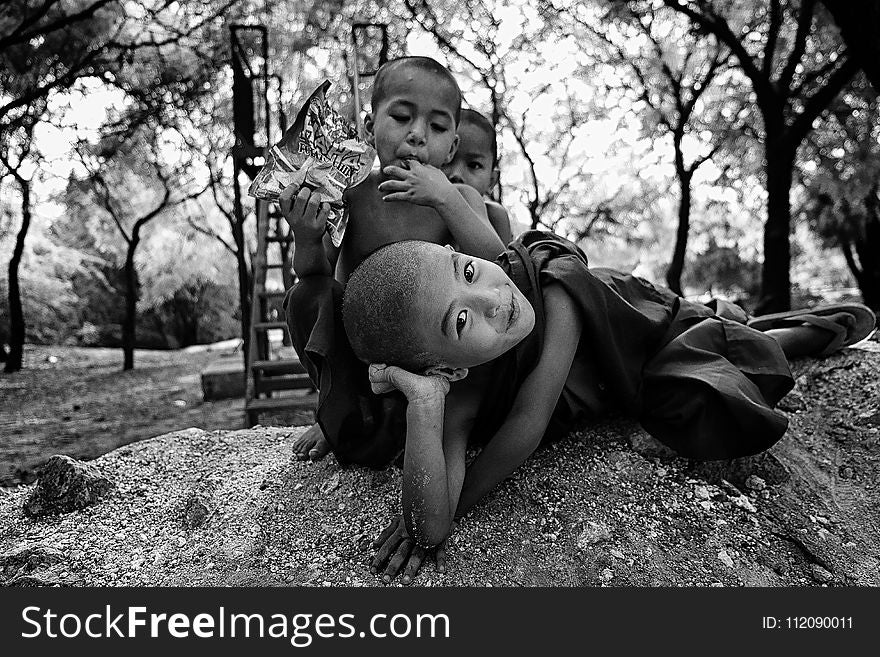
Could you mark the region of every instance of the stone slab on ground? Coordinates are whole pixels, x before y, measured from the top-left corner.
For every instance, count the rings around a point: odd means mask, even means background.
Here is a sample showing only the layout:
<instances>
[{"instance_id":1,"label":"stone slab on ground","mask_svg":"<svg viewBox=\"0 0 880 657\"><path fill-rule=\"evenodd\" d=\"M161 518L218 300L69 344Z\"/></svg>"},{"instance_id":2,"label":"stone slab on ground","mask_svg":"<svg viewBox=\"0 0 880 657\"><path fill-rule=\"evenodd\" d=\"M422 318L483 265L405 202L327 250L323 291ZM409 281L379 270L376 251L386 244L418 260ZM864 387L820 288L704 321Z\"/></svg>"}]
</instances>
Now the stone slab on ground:
<instances>
[{"instance_id":1,"label":"stone slab on ground","mask_svg":"<svg viewBox=\"0 0 880 657\"><path fill-rule=\"evenodd\" d=\"M201 383L204 401L212 401L233 398L244 397L246 389L245 370L241 355L221 358L210 363L201 373Z\"/></svg>"},{"instance_id":2,"label":"stone slab on ground","mask_svg":"<svg viewBox=\"0 0 880 657\"><path fill-rule=\"evenodd\" d=\"M800 586L880 585L880 406L880 354L848 350L827 360L796 362L797 388L783 403L792 424L780 444L759 458L698 466L651 448L651 441L631 421L613 420L589 427L540 450L466 518L449 542L449 573L439 576L429 564L413 585L735 586L739 585ZM400 471L341 468L331 456L315 464L293 459L290 445L303 428L256 427L248 430L207 432L193 428L125 446L90 462L117 485L99 504L74 512L32 520L21 509L33 486L18 486L0 495L0 582L15 585L376 585L379 580L369 573L370 542L398 509Z\"/></svg>"}]
</instances>

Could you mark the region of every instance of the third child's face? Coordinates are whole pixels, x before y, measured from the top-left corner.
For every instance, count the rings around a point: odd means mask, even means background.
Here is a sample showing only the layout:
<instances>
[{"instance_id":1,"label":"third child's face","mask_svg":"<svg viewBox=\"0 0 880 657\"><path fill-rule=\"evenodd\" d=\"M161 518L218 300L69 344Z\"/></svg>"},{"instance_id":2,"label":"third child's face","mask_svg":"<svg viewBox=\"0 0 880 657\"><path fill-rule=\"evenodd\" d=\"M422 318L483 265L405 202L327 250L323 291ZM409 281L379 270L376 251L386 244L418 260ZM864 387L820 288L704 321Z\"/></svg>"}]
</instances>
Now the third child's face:
<instances>
[{"instance_id":1,"label":"third child's face","mask_svg":"<svg viewBox=\"0 0 880 657\"><path fill-rule=\"evenodd\" d=\"M437 356L442 364L455 368L473 367L497 358L527 337L534 327L535 317L531 304L499 266L491 262L432 245L426 252L424 275L419 292L419 315L422 319L420 331L424 349Z\"/></svg>"},{"instance_id":2,"label":"third child's face","mask_svg":"<svg viewBox=\"0 0 880 657\"><path fill-rule=\"evenodd\" d=\"M452 158L458 142L455 121L455 112L459 102L458 93L448 81L437 75L427 73L414 67L403 66L390 73L386 83L386 95L374 112L366 127L373 139L380 163L383 168L390 165L408 167L408 160L415 159L424 164L440 167Z\"/></svg>"},{"instance_id":3,"label":"third child's face","mask_svg":"<svg viewBox=\"0 0 880 657\"><path fill-rule=\"evenodd\" d=\"M450 163L443 167L444 172L451 182L467 184L475 189L482 195L486 195L494 184L493 157L493 147L491 138L484 129L463 119L458 128L459 142L458 148L454 157Z\"/></svg>"}]
</instances>

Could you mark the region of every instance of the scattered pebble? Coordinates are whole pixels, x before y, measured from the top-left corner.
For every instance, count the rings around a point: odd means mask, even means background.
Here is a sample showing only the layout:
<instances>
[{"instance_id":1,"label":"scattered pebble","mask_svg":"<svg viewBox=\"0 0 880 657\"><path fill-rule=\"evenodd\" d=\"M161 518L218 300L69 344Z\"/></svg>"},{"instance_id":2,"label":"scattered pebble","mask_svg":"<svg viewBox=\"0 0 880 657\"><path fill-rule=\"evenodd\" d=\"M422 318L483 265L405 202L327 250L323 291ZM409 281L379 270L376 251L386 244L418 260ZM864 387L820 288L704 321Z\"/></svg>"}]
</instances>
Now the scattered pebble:
<instances>
[{"instance_id":1,"label":"scattered pebble","mask_svg":"<svg viewBox=\"0 0 880 657\"><path fill-rule=\"evenodd\" d=\"M734 568L734 564L733 560L730 556L725 550L721 550L716 557L729 568Z\"/></svg>"},{"instance_id":2,"label":"scattered pebble","mask_svg":"<svg viewBox=\"0 0 880 657\"><path fill-rule=\"evenodd\" d=\"M763 491L766 487L766 483L764 479L756 475L751 475L745 480L745 485L747 489L755 491Z\"/></svg>"},{"instance_id":3,"label":"scattered pebble","mask_svg":"<svg viewBox=\"0 0 880 657\"><path fill-rule=\"evenodd\" d=\"M333 491L339 487L340 483L340 476L338 471L335 472L321 484L320 489L321 493L326 494Z\"/></svg>"},{"instance_id":4,"label":"scattered pebble","mask_svg":"<svg viewBox=\"0 0 880 657\"><path fill-rule=\"evenodd\" d=\"M585 521L582 529L578 536L577 541L578 548L583 550L588 547L611 539L611 531L603 522Z\"/></svg>"},{"instance_id":5,"label":"scattered pebble","mask_svg":"<svg viewBox=\"0 0 880 657\"><path fill-rule=\"evenodd\" d=\"M704 500L709 500L711 496L709 492L707 486L699 485L694 487L694 494L697 499Z\"/></svg>"}]
</instances>

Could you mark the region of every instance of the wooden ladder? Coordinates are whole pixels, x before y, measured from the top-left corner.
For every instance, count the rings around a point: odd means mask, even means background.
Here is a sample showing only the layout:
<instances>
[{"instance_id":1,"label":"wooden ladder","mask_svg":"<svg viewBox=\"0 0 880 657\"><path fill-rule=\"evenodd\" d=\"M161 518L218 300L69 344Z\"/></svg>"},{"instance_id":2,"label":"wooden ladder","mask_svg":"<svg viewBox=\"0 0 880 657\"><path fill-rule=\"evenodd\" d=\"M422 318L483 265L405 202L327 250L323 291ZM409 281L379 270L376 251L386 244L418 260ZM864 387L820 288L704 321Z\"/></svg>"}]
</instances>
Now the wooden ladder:
<instances>
[{"instance_id":1,"label":"wooden ladder","mask_svg":"<svg viewBox=\"0 0 880 657\"><path fill-rule=\"evenodd\" d=\"M303 410L314 410L317 402L317 393L304 367L296 357L273 353L273 344L269 337L269 331L284 331L283 345L290 347L289 331L281 304L285 291L266 289L267 277L270 270L279 270L284 290L289 289L295 281L290 262L294 239L274 203L258 200L257 205L257 246L253 264L253 287L250 328L250 345L247 368L247 390L245 408L248 427L257 424L261 413ZM269 261L269 244L277 244L279 260Z\"/></svg>"}]
</instances>

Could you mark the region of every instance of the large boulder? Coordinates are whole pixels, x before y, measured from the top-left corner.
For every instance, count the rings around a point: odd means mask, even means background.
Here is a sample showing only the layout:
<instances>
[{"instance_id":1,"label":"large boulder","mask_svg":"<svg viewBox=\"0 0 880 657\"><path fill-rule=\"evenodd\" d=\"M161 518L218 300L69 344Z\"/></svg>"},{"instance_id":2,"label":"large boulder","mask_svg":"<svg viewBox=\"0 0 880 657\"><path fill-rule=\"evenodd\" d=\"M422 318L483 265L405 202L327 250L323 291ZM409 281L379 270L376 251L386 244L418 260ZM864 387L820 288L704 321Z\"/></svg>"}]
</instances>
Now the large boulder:
<instances>
[{"instance_id":1,"label":"large boulder","mask_svg":"<svg viewBox=\"0 0 880 657\"><path fill-rule=\"evenodd\" d=\"M699 465L668 455L630 421L614 420L587 428L541 449L466 518L449 541L449 574L440 575L428 564L414 585L804 585L809 586L880 585L880 486L880 354L849 350L828 360L796 362L797 388L783 405L792 420L788 434L775 448L757 458ZM90 462L117 487L97 504L69 513L32 519L21 510L33 487L21 486L0 497L0 583L27 585L371 585L379 582L369 571L370 542L399 508L400 471L342 468L331 456L316 464L294 460L290 445L303 429L255 427L251 430L207 432L193 428L125 446Z\"/></svg>"}]
</instances>

